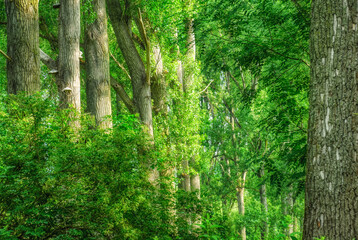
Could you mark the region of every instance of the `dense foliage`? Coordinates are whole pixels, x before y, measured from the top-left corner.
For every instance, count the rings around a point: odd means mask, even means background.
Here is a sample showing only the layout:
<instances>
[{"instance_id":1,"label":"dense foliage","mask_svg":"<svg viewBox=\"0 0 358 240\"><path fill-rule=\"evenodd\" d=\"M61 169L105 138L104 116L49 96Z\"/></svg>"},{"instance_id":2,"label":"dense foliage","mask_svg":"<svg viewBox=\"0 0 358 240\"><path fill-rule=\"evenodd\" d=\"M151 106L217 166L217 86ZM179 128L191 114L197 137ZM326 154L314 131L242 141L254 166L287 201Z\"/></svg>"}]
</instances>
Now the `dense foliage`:
<instances>
[{"instance_id":1,"label":"dense foliage","mask_svg":"<svg viewBox=\"0 0 358 240\"><path fill-rule=\"evenodd\" d=\"M302 230L304 175L308 113L309 56L308 49L310 1L270 1L254 0L232 1L226 0L164 1L126 1L132 3L127 11L136 16L141 9L152 48L159 45L163 59L166 91L164 112L156 114L153 121L154 141L145 133L137 114L131 114L116 92L112 89L113 129L96 129L94 119L86 112L86 90L81 88L82 113L79 117L82 127L73 130L68 123L75 113L68 109L59 109L55 77L49 74L46 66L42 65L42 92L32 96L6 94L6 57L0 57L0 239L242 239L242 229L246 228L247 239L300 239ZM55 59L58 54L57 33L58 29L57 12L51 6L58 1L40 1L40 48ZM132 99L132 86L127 74L119 65L125 61L117 44L116 37L109 21L110 72ZM187 27L189 19L194 19L196 51L196 62L191 61L188 56ZM180 188L183 176L200 174L200 191L190 192ZM0 2L0 49L6 52L6 18L4 3ZM192 84L184 91L178 77L178 62L184 66L184 75L192 77ZM82 21L86 23L94 21L95 17L84 13L92 12L88 1L82 1ZM156 186L147 181L148 165L161 173ZM150 70L153 76L156 70L154 55L150 57L153 63ZM139 53L144 60L146 51L137 43ZM140 36L140 29L133 23L133 34ZM182 161L190 161L190 169L183 168ZM86 73L82 68L81 80L84 85ZM239 207L240 203L245 205L244 214Z\"/></svg>"}]
</instances>

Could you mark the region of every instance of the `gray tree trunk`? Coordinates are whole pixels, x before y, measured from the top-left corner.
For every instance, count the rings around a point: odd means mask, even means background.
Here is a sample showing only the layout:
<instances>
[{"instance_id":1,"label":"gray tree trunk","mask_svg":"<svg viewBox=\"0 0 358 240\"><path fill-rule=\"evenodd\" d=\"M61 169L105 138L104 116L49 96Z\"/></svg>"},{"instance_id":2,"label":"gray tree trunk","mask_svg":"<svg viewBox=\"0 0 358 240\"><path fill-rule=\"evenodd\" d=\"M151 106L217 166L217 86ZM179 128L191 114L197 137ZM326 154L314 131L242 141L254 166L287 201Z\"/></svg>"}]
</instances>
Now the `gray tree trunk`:
<instances>
[{"instance_id":1,"label":"gray tree trunk","mask_svg":"<svg viewBox=\"0 0 358 240\"><path fill-rule=\"evenodd\" d=\"M104 129L113 127L111 117L112 113L111 102L111 89L109 65L109 53L107 27L107 17L105 0L92 0L92 6L97 18L94 22L86 26L85 35L86 81L87 109L91 114L95 116L96 122L99 127Z\"/></svg>"},{"instance_id":2,"label":"gray tree trunk","mask_svg":"<svg viewBox=\"0 0 358 240\"><path fill-rule=\"evenodd\" d=\"M153 137L152 113L151 98L150 83L146 79L146 70L142 60L139 54L131 37L129 28L121 5L118 0L107 0L107 10L116 36L117 42L120 48L127 65L129 69L133 91L133 101L140 116L142 123L147 126L149 134Z\"/></svg>"},{"instance_id":3,"label":"gray tree trunk","mask_svg":"<svg viewBox=\"0 0 358 240\"><path fill-rule=\"evenodd\" d=\"M358 239L358 161L357 157L358 145L358 43L357 31L358 7L357 1L349 0L314 0L312 4L312 12L310 49L311 65L310 108L310 113L308 135L308 146L305 209L303 239L310 240L323 237L327 240L335 240L340 239L345 240Z\"/></svg>"},{"instance_id":4,"label":"gray tree trunk","mask_svg":"<svg viewBox=\"0 0 358 240\"><path fill-rule=\"evenodd\" d=\"M40 60L39 37L39 17L38 0L27 1L15 0L5 0L7 19L7 55L12 59L7 61L7 70L8 92L10 94L16 94L20 92L24 92L28 95L40 90Z\"/></svg>"},{"instance_id":5,"label":"gray tree trunk","mask_svg":"<svg viewBox=\"0 0 358 240\"><path fill-rule=\"evenodd\" d=\"M58 81L60 101L61 107L66 108L72 106L79 113L81 108L80 95L80 35L81 31L80 26L80 0L61 0L60 3L59 32L59 45L58 68Z\"/></svg>"}]
</instances>

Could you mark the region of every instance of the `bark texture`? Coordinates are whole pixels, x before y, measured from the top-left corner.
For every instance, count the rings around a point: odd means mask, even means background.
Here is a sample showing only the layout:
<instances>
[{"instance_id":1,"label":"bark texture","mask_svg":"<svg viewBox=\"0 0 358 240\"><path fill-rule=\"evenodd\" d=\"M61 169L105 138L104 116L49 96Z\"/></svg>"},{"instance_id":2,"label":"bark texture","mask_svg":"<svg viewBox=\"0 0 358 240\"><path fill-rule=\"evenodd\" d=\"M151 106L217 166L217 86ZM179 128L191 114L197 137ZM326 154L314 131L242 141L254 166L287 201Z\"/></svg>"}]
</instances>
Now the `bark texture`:
<instances>
[{"instance_id":1,"label":"bark texture","mask_svg":"<svg viewBox=\"0 0 358 240\"><path fill-rule=\"evenodd\" d=\"M24 92L28 95L40 90L40 61L39 38L39 25L38 0L30 0L26 1L22 0L5 0L7 19L7 55L12 59L7 61L7 69L8 91L9 94L16 94L20 92Z\"/></svg>"},{"instance_id":2,"label":"bark texture","mask_svg":"<svg viewBox=\"0 0 358 240\"><path fill-rule=\"evenodd\" d=\"M308 240L324 237L328 240L349 240L358 238L358 163L357 159L358 143L358 70L358 36L357 32L358 16L358 2L351 0L315 0L312 2L311 43L310 53L311 59L310 112L309 124L305 211L303 239Z\"/></svg>"},{"instance_id":3,"label":"bark texture","mask_svg":"<svg viewBox=\"0 0 358 240\"><path fill-rule=\"evenodd\" d=\"M166 96L167 95L166 90L166 84L163 69L163 62L160 47L156 45L153 49L153 53L155 61L154 60L155 66L155 72L152 77L151 80L151 94L153 101L153 109L155 114L163 113L165 114L167 113Z\"/></svg>"},{"instance_id":4,"label":"bark texture","mask_svg":"<svg viewBox=\"0 0 358 240\"><path fill-rule=\"evenodd\" d=\"M97 17L94 22L86 26L85 37L86 79L87 110L93 115L95 116L96 122L99 127L104 129L113 127L111 117L112 113L111 102L111 89L109 65L109 53L107 27L107 17L105 0L93 0L92 3L93 9Z\"/></svg>"},{"instance_id":5,"label":"bark texture","mask_svg":"<svg viewBox=\"0 0 358 240\"><path fill-rule=\"evenodd\" d=\"M61 0L60 4L59 31L59 38L58 75L58 83L60 99L60 103L63 108L74 107L77 112L80 112L81 103L80 102L80 31L81 33L80 24L80 0Z\"/></svg>"},{"instance_id":6,"label":"bark texture","mask_svg":"<svg viewBox=\"0 0 358 240\"><path fill-rule=\"evenodd\" d=\"M107 0L107 8L110 19L117 39L118 44L120 48L127 65L129 69L133 91L133 101L136 108L137 112L139 112L141 121L147 126L149 134L153 136L152 114L151 99L150 83L146 80L146 70L143 62L136 48L133 40L131 36L127 21L126 20L126 15L123 11L121 4L118 0Z\"/></svg>"}]
</instances>

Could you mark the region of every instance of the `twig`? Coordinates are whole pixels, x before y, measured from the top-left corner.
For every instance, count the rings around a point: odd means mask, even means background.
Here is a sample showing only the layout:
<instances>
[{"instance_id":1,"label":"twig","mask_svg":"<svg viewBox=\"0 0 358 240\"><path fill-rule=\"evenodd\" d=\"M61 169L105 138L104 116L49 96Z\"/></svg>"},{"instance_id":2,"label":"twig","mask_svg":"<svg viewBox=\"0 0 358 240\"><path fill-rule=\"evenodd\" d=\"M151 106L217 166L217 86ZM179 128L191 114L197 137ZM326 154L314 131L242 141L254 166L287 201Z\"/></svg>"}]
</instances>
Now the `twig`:
<instances>
[{"instance_id":1,"label":"twig","mask_svg":"<svg viewBox=\"0 0 358 240\"><path fill-rule=\"evenodd\" d=\"M129 79L131 79L131 77L123 65L119 63L119 62L114 56L111 51L110 54L112 58L117 64L126 74Z\"/></svg>"},{"instance_id":2,"label":"twig","mask_svg":"<svg viewBox=\"0 0 358 240\"><path fill-rule=\"evenodd\" d=\"M201 94L205 92L214 80L213 80L200 92L198 93Z\"/></svg>"},{"instance_id":3,"label":"twig","mask_svg":"<svg viewBox=\"0 0 358 240\"><path fill-rule=\"evenodd\" d=\"M0 49L0 53L6 57L9 61L12 61L12 59L4 52Z\"/></svg>"}]
</instances>

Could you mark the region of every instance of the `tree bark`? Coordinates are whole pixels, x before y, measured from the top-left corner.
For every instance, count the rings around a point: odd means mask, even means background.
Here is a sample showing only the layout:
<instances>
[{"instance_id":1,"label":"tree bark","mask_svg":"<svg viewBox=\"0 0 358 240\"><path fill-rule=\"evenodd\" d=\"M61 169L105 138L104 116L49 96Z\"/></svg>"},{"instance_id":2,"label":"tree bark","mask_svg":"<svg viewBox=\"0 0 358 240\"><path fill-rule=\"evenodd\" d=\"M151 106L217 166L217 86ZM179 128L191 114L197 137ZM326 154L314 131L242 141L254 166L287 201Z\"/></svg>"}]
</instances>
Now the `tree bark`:
<instances>
[{"instance_id":1,"label":"tree bark","mask_svg":"<svg viewBox=\"0 0 358 240\"><path fill-rule=\"evenodd\" d=\"M153 100L153 106L154 112L156 115L162 113L166 114L167 112L166 95L166 84L164 75L163 70L163 62L160 48L159 46L155 46L153 50L154 56L155 62L154 60L155 66L155 75L154 73L151 79L151 96Z\"/></svg>"},{"instance_id":2,"label":"tree bark","mask_svg":"<svg viewBox=\"0 0 358 240\"><path fill-rule=\"evenodd\" d=\"M316 0L312 2L312 12L310 49L311 63L310 110L308 137L308 145L305 210L303 239L308 240L323 237L327 240L342 239L357 239L358 233L358 161L357 157L358 145L358 67L358 39L357 35L358 3L352 0L334 0L330 1Z\"/></svg>"},{"instance_id":3,"label":"tree bark","mask_svg":"<svg viewBox=\"0 0 358 240\"><path fill-rule=\"evenodd\" d=\"M107 17L105 0L93 0L92 2L93 10L97 17L94 22L86 26L85 35L85 54L86 82L87 104L87 109L91 114L95 116L96 122L99 127L103 129L110 128L112 127L112 122L111 117L112 113L111 102L111 86L110 82L109 59L108 34L107 33Z\"/></svg>"},{"instance_id":4,"label":"tree bark","mask_svg":"<svg viewBox=\"0 0 358 240\"><path fill-rule=\"evenodd\" d=\"M107 10L116 36L117 42L119 46L129 69L133 91L133 100L138 113L139 112L142 123L147 126L149 135L153 136L152 114L151 99L150 84L146 78L146 70L143 62L136 48L132 38L130 34L130 30L126 21L124 12L122 10L122 6L118 0L107 0Z\"/></svg>"},{"instance_id":5,"label":"tree bark","mask_svg":"<svg viewBox=\"0 0 358 240\"><path fill-rule=\"evenodd\" d=\"M27 94L32 94L40 90L40 61L39 38L39 19L38 0L20 1L22 0L5 0L7 19L7 54L11 60L7 59L7 68L8 94L16 94L20 92L24 92Z\"/></svg>"},{"instance_id":6,"label":"tree bark","mask_svg":"<svg viewBox=\"0 0 358 240\"><path fill-rule=\"evenodd\" d=\"M59 30L59 38L58 75L58 80L60 103L63 108L73 107L79 113L81 108L80 95L80 35L81 31L80 26L80 0L61 0L60 5ZM76 126L79 123L75 123Z\"/></svg>"}]
</instances>

